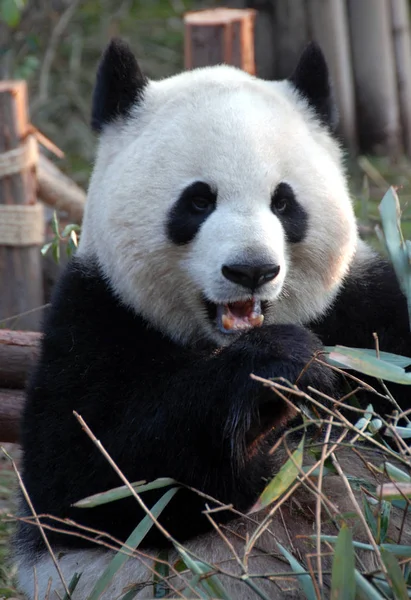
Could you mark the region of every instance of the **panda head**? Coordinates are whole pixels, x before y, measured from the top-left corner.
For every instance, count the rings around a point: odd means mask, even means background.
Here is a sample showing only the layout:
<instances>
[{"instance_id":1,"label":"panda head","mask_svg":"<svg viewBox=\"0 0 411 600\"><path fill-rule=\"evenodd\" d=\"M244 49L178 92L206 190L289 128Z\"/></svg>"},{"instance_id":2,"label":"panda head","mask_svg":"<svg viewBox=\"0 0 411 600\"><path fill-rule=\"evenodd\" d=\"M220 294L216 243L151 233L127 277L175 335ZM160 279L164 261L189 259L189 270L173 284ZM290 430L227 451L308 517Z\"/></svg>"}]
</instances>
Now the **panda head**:
<instances>
[{"instance_id":1,"label":"panda head","mask_svg":"<svg viewBox=\"0 0 411 600\"><path fill-rule=\"evenodd\" d=\"M341 286L357 247L357 228L342 166L340 149L331 133L335 115L326 63L319 47L310 44L289 81L267 82L225 65L192 70L160 81L151 81L143 76L129 47L115 39L107 48L99 67L93 101L92 125L100 134L99 147L89 190L79 255L97 261L117 297L160 331L185 345L207 339L224 346L246 329L274 323L308 323L324 314Z\"/></svg>"}]
</instances>

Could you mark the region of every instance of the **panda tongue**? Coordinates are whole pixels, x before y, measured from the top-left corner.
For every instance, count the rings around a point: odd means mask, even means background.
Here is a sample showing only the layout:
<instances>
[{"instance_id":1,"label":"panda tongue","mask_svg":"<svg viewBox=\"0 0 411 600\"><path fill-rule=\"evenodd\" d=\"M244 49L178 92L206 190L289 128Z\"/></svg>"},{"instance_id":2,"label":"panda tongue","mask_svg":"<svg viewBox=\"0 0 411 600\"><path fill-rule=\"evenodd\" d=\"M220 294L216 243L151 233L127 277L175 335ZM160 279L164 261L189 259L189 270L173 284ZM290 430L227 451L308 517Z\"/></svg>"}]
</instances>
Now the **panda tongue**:
<instances>
[{"instance_id":1,"label":"panda tongue","mask_svg":"<svg viewBox=\"0 0 411 600\"><path fill-rule=\"evenodd\" d=\"M261 326L265 317L261 312L261 304L259 300L250 299L250 300L231 303L223 305L218 305L217 310L217 317L218 323L225 332L235 331L249 329L253 327Z\"/></svg>"}]
</instances>

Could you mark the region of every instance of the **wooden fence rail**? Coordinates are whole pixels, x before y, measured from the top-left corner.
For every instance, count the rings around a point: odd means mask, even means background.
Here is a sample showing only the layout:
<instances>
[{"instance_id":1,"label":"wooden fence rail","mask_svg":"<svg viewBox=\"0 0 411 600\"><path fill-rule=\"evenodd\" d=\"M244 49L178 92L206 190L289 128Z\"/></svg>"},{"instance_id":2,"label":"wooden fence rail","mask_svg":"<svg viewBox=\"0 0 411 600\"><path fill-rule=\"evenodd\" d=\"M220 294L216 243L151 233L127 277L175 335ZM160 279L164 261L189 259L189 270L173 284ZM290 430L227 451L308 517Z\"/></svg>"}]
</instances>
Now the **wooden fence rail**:
<instances>
[{"instance_id":1,"label":"wooden fence rail","mask_svg":"<svg viewBox=\"0 0 411 600\"><path fill-rule=\"evenodd\" d=\"M41 334L36 332L0 330L0 442L19 442L19 426L21 414L24 404L25 393L24 389L30 373L39 355Z\"/></svg>"}]
</instances>

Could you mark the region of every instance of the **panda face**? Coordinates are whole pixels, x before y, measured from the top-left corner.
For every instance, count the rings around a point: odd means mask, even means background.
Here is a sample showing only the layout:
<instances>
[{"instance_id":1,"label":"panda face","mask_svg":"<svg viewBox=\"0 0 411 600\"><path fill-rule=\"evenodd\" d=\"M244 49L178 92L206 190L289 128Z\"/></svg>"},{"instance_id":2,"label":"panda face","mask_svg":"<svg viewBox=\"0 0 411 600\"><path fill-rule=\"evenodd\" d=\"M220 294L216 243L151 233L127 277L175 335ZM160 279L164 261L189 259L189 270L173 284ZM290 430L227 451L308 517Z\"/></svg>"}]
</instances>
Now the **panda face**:
<instances>
[{"instance_id":1,"label":"panda face","mask_svg":"<svg viewBox=\"0 0 411 600\"><path fill-rule=\"evenodd\" d=\"M193 343L206 339L223 346L244 330L273 323L307 323L324 313L337 293L354 254L357 242L355 219L347 190L338 147L315 113L290 82L264 82L231 67L219 66L184 73L160 82L145 82L141 97L133 100L127 113L104 125L98 154L90 186L79 254L96 257L117 295L150 323L181 343Z\"/></svg>"}]
</instances>

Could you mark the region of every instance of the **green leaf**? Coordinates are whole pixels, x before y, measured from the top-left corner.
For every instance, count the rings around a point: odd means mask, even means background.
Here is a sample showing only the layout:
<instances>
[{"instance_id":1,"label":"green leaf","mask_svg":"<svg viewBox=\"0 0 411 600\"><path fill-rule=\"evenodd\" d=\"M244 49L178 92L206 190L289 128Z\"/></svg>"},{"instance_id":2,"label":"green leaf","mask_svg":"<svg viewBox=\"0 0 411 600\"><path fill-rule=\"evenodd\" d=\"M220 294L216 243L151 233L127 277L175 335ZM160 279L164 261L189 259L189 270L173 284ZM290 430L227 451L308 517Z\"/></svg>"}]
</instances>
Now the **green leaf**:
<instances>
[{"instance_id":1,"label":"green leaf","mask_svg":"<svg viewBox=\"0 0 411 600\"><path fill-rule=\"evenodd\" d=\"M302 567L298 561L277 541L277 545L283 555L288 561L293 571L298 574L303 573L305 574L298 577L298 581L304 591L305 595L308 600L316 600L317 598L314 585L310 574L306 573L306 569Z\"/></svg>"},{"instance_id":2,"label":"green leaf","mask_svg":"<svg viewBox=\"0 0 411 600\"><path fill-rule=\"evenodd\" d=\"M406 498L411 498L411 483L405 483L398 482L394 483L386 483L381 485L376 488L376 495L390 501L395 500L403 500Z\"/></svg>"},{"instance_id":3,"label":"green leaf","mask_svg":"<svg viewBox=\"0 0 411 600\"><path fill-rule=\"evenodd\" d=\"M380 359L388 363L399 367L406 368L411 365L411 358L387 352L381 351L380 350L379 355ZM366 355L372 357L376 358L376 349L364 349L360 348L361 352ZM324 349L325 352L331 352L335 350L335 347L325 346ZM331 361L334 365L343 368L347 368L340 365L337 362Z\"/></svg>"},{"instance_id":4,"label":"green leaf","mask_svg":"<svg viewBox=\"0 0 411 600\"><path fill-rule=\"evenodd\" d=\"M378 546L387 550L393 554L397 556L405 557L406 558L411 557L411 545L385 544L385 543ZM359 549L371 551L374 551L374 547L370 544L365 543L361 542L353 541L353 546ZM325 541L336 544L337 540L337 536L327 535L321 535L320 540ZM308 540L309 539L317 540L317 535L312 535L308 536Z\"/></svg>"},{"instance_id":5,"label":"green leaf","mask_svg":"<svg viewBox=\"0 0 411 600\"><path fill-rule=\"evenodd\" d=\"M392 431L388 429L385 433L386 436L395 438L397 434L399 438L406 439L410 439L411 437L411 429L408 427L396 426L392 428L395 430L393 431Z\"/></svg>"},{"instance_id":6,"label":"green leaf","mask_svg":"<svg viewBox=\"0 0 411 600\"><path fill-rule=\"evenodd\" d=\"M384 462L377 470L379 472L384 474L387 473L390 478L394 481L400 482L407 483L411 482L411 477L405 472L394 465L388 462Z\"/></svg>"},{"instance_id":7,"label":"green leaf","mask_svg":"<svg viewBox=\"0 0 411 600\"><path fill-rule=\"evenodd\" d=\"M58 239L56 239L56 240L52 242L52 254L53 258L58 265L60 261L60 244Z\"/></svg>"},{"instance_id":8,"label":"green leaf","mask_svg":"<svg viewBox=\"0 0 411 600\"><path fill-rule=\"evenodd\" d=\"M225 600L231 600L219 579L216 575L210 575L209 577L200 579L199 586L204 589L209 598ZM203 576L213 572L213 567L201 561L192 559L183 547L176 543L175 547L185 563L195 576Z\"/></svg>"},{"instance_id":9,"label":"green leaf","mask_svg":"<svg viewBox=\"0 0 411 600\"><path fill-rule=\"evenodd\" d=\"M117 572L130 558L129 554L118 552L111 561L101 576L97 581L92 591L87 600L98 600L105 590L109 585ZM154 523L150 516L146 515L128 538L122 548L126 553L130 552L126 547L136 549L150 530ZM179 488L172 488L165 493L151 509L152 514L156 519L161 513L176 493Z\"/></svg>"},{"instance_id":10,"label":"green leaf","mask_svg":"<svg viewBox=\"0 0 411 600\"><path fill-rule=\"evenodd\" d=\"M125 595L121 597L121 600L134 600L134 599L141 589L141 585L139 584L132 586L125 594Z\"/></svg>"},{"instance_id":11,"label":"green leaf","mask_svg":"<svg viewBox=\"0 0 411 600\"><path fill-rule=\"evenodd\" d=\"M411 314L411 267L409 257L409 245L404 243L400 221L400 204L394 188L390 187L380 204L379 208L387 251L394 268L399 284L407 300L409 317Z\"/></svg>"},{"instance_id":12,"label":"green leaf","mask_svg":"<svg viewBox=\"0 0 411 600\"><path fill-rule=\"evenodd\" d=\"M357 570L355 570L355 579L357 587L357 593L356 597L360 600L385 600L378 590Z\"/></svg>"},{"instance_id":13,"label":"green leaf","mask_svg":"<svg viewBox=\"0 0 411 600\"><path fill-rule=\"evenodd\" d=\"M68 224L63 230L61 234L61 237L68 237L74 232L75 234L79 233L81 229L80 226L79 226L75 224Z\"/></svg>"},{"instance_id":14,"label":"green leaf","mask_svg":"<svg viewBox=\"0 0 411 600\"><path fill-rule=\"evenodd\" d=\"M344 524L343 524L340 530L336 544L335 549L332 568L331 593L331 600L354 600L356 591L355 570L355 557L351 530Z\"/></svg>"},{"instance_id":15,"label":"green leaf","mask_svg":"<svg viewBox=\"0 0 411 600\"><path fill-rule=\"evenodd\" d=\"M51 247L52 246L52 242L51 242L42 246L41 250L40 250L42 255L45 256Z\"/></svg>"},{"instance_id":16,"label":"green leaf","mask_svg":"<svg viewBox=\"0 0 411 600\"><path fill-rule=\"evenodd\" d=\"M336 346L329 349L330 353L326 359L331 364L338 364L343 368L353 369L363 374L375 377L381 379L397 383L411 385L411 373L407 373L402 367L388 362L371 355L362 349L353 348L349 348L342 346Z\"/></svg>"},{"instance_id":17,"label":"green leaf","mask_svg":"<svg viewBox=\"0 0 411 600\"><path fill-rule=\"evenodd\" d=\"M72 578L69 584L68 588L70 595L74 592L76 588L80 578L82 574L75 573ZM63 600L70 600L69 596L66 592L63 598Z\"/></svg>"},{"instance_id":18,"label":"green leaf","mask_svg":"<svg viewBox=\"0 0 411 600\"><path fill-rule=\"evenodd\" d=\"M167 585L164 580L169 576L169 565L167 564L168 558L168 550L163 550L159 552L158 559L160 560L156 560L154 564L153 588L154 594L154 598L162 598L166 597L169 590Z\"/></svg>"},{"instance_id":19,"label":"green leaf","mask_svg":"<svg viewBox=\"0 0 411 600\"><path fill-rule=\"evenodd\" d=\"M57 236L59 236L59 225L57 213L58 212L54 211L53 214L51 222L51 225L53 233Z\"/></svg>"},{"instance_id":20,"label":"green leaf","mask_svg":"<svg viewBox=\"0 0 411 600\"><path fill-rule=\"evenodd\" d=\"M72 506L79 508L91 508L128 497L133 494L128 487L124 485L110 490L92 495L73 504ZM147 484L144 482L136 482L131 484L131 485L137 493L159 489L170 485L177 484L176 480L169 478L159 478Z\"/></svg>"},{"instance_id":21,"label":"green leaf","mask_svg":"<svg viewBox=\"0 0 411 600\"><path fill-rule=\"evenodd\" d=\"M17 27L20 21L20 11L18 3L16 0L0 0L0 20L6 23L7 27L13 28Z\"/></svg>"},{"instance_id":22,"label":"green leaf","mask_svg":"<svg viewBox=\"0 0 411 600\"><path fill-rule=\"evenodd\" d=\"M395 596L399 600L409 600L406 583L403 576L400 565L394 555L384 548L381 548L381 556L385 566L388 574L391 580L392 586Z\"/></svg>"},{"instance_id":23,"label":"green leaf","mask_svg":"<svg viewBox=\"0 0 411 600\"><path fill-rule=\"evenodd\" d=\"M379 516L378 517L378 525L379 533L376 539L377 543L380 544L384 542L387 536L390 520L391 508L392 504L390 502L382 501L382 504Z\"/></svg>"},{"instance_id":24,"label":"green leaf","mask_svg":"<svg viewBox=\"0 0 411 600\"><path fill-rule=\"evenodd\" d=\"M279 498L294 482L299 474L302 470L303 453L305 437L304 435L298 446L291 456L281 468L273 479L268 484L263 491L256 503L249 512L249 514L256 512L264 508Z\"/></svg>"},{"instance_id":25,"label":"green leaf","mask_svg":"<svg viewBox=\"0 0 411 600\"><path fill-rule=\"evenodd\" d=\"M376 520L369 503L366 495L364 493L363 498L363 507L366 520L367 523L373 535L374 539L377 537L377 520Z\"/></svg>"}]
</instances>

